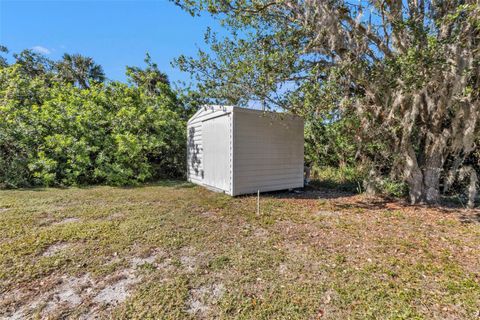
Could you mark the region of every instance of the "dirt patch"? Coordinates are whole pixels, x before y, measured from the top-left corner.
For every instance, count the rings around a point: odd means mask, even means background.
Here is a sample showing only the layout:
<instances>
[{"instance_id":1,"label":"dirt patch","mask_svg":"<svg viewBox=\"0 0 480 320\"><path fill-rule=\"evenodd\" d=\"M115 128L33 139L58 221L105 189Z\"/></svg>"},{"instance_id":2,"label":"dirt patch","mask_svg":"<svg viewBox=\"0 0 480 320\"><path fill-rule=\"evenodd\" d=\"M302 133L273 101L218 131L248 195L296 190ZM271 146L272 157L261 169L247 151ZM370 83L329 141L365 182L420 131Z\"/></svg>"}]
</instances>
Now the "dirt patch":
<instances>
[{"instance_id":1,"label":"dirt patch","mask_svg":"<svg viewBox=\"0 0 480 320\"><path fill-rule=\"evenodd\" d=\"M79 222L80 220L79 218L73 217L70 217L66 218L52 224L53 225L61 225L70 223Z\"/></svg>"},{"instance_id":2,"label":"dirt patch","mask_svg":"<svg viewBox=\"0 0 480 320\"><path fill-rule=\"evenodd\" d=\"M49 246L42 254L43 257L50 257L60 253L60 252L64 251L70 247L71 246L69 243L59 242L61 243L56 243Z\"/></svg>"},{"instance_id":3,"label":"dirt patch","mask_svg":"<svg viewBox=\"0 0 480 320\"><path fill-rule=\"evenodd\" d=\"M130 287L139 282L141 280L134 275L129 269L121 273L121 279L109 285L108 285L98 292L98 294L93 298L93 302L100 304L115 305L122 302L126 300L129 294Z\"/></svg>"},{"instance_id":4,"label":"dirt patch","mask_svg":"<svg viewBox=\"0 0 480 320\"><path fill-rule=\"evenodd\" d=\"M322 299L321 297L321 302L320 307L318 311L317 317L321 318L330 319L335 319L339 312L338 308L335 306L336 302L339 298L337 293L333 290L329 290L324 293Z\"/></svg>"},{"instance_id":5,"label":"dirt patch","mask_svg":"<svg viewBox=\"0 0 480 320\"><path fill-rule=\"evenodd\" d=\"M217 214L213 211L203 211L200 213L202 216L211 217L216 217Z\"/></svg>"},{"instance_id":6,"label":"dirt patch","mask_svg":"<svg viewBox=\"0 0 480 320\"><path fill-rule=\"evenodd\" d=\"M55 223L55 219L51 217L45 217L41 219L38 224L41 228L42 227L53 225L51 224Z\"/></svg>"},{"instance_id":7,"label":"dirt patch","mask_svg":"<svg viewBox=\"0 0 480 320\"><path fill-rule=\"evenodd\" d=\"M80 277L63 277L61 282L49 295L47 304L42 310L42 315L48 315L56 312L60 308L70 309L76 307L81 304L86 297L92 292L92 288L93 282L89 274L87 274Z\"/></svg>"},{"instance_id":8,"label":"dirt patch","mask_svg":"<svg viewBox=\"0 0 480 320\"><path fill-rule=\"evenodd\" d=\"M204 316L208 313L209 309L209 307L204 304L199 300L195 298L191 298L187 303L187 313L194 315L197 315Z\"/></svg>"},{"instance_id":9,"label":"dirt patch","mask_svg":"<svg viewBox=\"0 0 480 320\"><path fill-rule=\"evenodd\" d=\"M155 265L156 265L155 262L157 257L154 255L144 258L135 257L131 260L131 264L133 268L139 267L146 264Z\"/></svg>"},{"instance_id":10,"label":"dirt patch","mask_svg":"<svg viewBox=\"0 0 480 320\"><path fill-rule=\"evenodd\" d=\"M223 296L225 292L224 286L220 283L214 283L214 284L203 286L196 288L190 290L190 295L186 303L186 312L192 315L202 318L206 318L210 313L212 308Z\"/></svg>"},{"instance_id":11,"label":"dirt patch","mask_svg":"<svg viewBox=\"0 0 480 320\"><path fill-rule=\"evenodd\" d=\"M278 271L280 275L284 275L288 273L288 265L285 263L281 263L278 268Z\"/></svg>"},{"instance_id":12,"label":"dirt patch","mask_svg":"<svg viewBox=\"0 0 480 320\"><path fill-rule=\"evenodd\" d=\"M155 262L163 255L163 251L156 250L151 255L144 257L133 257L130 261L130 267L110 277L106 281L108 284L97 293L92 301L98 304L114 305L121 303L127 299L133 286L141 281L142 276L136 273L136 269L144 265L148 264L158 269L166 267L167 263L159 264Z\"/></svg>"},{"instance_id":13,"label":"dirt patch","mask_svg":"<svg viewBox=\"0 0 480 320\"><path fill-rule=\"evenodd\" d=\"M254 237L259 238L262 240L268 240L269 235L269 231L261 227L255 227L253 231L253 233Z\"/></svg>"},{"instance_id":14,"label":"dirt patch","mask_svg":"<svg viewBox=\"0 0 480 320\"><path fill-rule=\"evenodd\" d=\"M314 215L318 217L337 217L341 214L339 212L327 210L320 210L314 213Z\"/></svg>"},{"instance_id":15,"label":"dirt patch","mask_svg":"<svg viewBox=\"0 0 480 320\"><path fill-rule=\"evenodd\" d=\"M197 267L197 265L196 258L193 256L183 255L180 257L180 261L186 272L191 273L195 271Z\"/></svg>"},{"instance_id":16,"label":"dirt patch","mask_svg":"<svg viewBox=\"0 0 480 320\"><path fill-rule=\"evenodd\" d=\"M38 300L33 300L32 296L32 292L22 289L17 289L0 295L0 319L24 319L28 313L29 310L33 310L38 308ZM19 305L23 301L30 301L28 308Z\"/></svg>"},{"instance_id":17,"label":"dirt patch","mask_svg":"<svg viewBox=\"0 0 480 320\"><path fill-rule=\"evenodd\" d=\"M133 287L142 280L142 274L136 271L142 266L146 264L152 265L157 269L167 268L171 265L169 259L165 259L160 263L156 262L164 255L163 251L156 250L151 255L144 257L134 257L130 259L130 267L102 279L95 280L88 274L77 277L52 275L36 284L36 292L24 289L12 291L8 294L0 296L0 308L5 308L4 312L0 312L0 319L22 319L34 317L38 315L43 318L54 317L60 317L64 312L86 305L91 310L84 318L94 318L100 310L107 310L125 301L129 296ZM46 249L42 256L52 256L70 248L70 243L56 243Z\"/></svg>"},{"instance_id":18,"label":"dirt patch","mask_svg":"<svg viewBox=\"0 0 480 320\"><path fill-rule=\"evenodd\" d=\"M142 267L152 268L152 267L158 270L166 271L173 267L172 263L172 259L163 251L159 250L153 250L149 255L143 256L138 256L130 259L131 270L138 270L144 268Z\"/></svg>"},{"instance_id":19,"label":"dirt patch","mask_svg":"<svg viewBox=\"0 0 480 320\"><path fill-rule=\"evenodd\" d=\"M121 220L125 218L125 215L121 213L113 213L113 214L107 217L107 220L113 221L117 220Z\"/></svg>"},{"instance_id":20,"label":"dirt patch","mask_svg":"<svg viewBox=\"0 0 480 320\"><path fill-rule=\"evenodd\" d=\"M196 271L199 265L198 254L194 248L190 247L186 247L181 250L179 259L182 266L187 273L192 273Z\"/></svg>"},{"instance_id":21,"label":"dirt patch","mask_svg":"<svg viewBox=\"0 0 480 320\"><path fill-rule=\"evenodd\" d=\"M72 277L64 276L56 280L53 276L45 280L38 283L39 286L43 286L48 289L40 293L26 290L17 290L5 295L5 299L1 301L4 306L11 305L16 306L10 314L6 313L1 315L8 319L17 319L34 318L36 314L43 318L47 318L53 314L57 314L63 310L71 309L80 305L91 292L93 283L89 273L79 277Z\"/></svg>"}]
</instances>

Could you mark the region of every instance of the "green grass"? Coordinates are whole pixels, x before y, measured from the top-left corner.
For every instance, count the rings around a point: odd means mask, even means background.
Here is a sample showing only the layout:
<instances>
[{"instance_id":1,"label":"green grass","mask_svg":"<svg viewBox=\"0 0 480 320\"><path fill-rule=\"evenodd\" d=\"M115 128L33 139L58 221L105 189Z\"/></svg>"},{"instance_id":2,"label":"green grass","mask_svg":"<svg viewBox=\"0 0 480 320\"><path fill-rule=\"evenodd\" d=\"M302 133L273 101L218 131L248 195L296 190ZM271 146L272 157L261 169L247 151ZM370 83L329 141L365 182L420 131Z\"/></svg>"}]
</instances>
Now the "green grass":
<instances>
[{"instance_id":1,"label":"green grass","mask_svg":"<svg viewBox=\"0 0 480 320\"><path fill-rule=\"evenodd\" d=\"M356 193L360 193L362 190L362 182L364 177L362 172L358 168L345 166L340 168L325 166L327 167L316 167L312 168L311 175L312 180L311 183L312 186L317 187L330 188L338 190Z\"/></svg>"},{"instance_id":2,"label":"green grass","mask_svg":"<svg viewBox=\"0 0 480 320\"><path fill-rule=\"evenodd\" d=\"M391 208L386 203L359 196L323 197L329 193L317 191L299 195L283 194L264 195L261 200L261 216L256 216L256 197L250 196L233 198L182 182L166 181L158 184L132 188L95 187L85 188L0 191L0 317L20 312L25 317L75 318L81 315L122 318L165 318L310 319L318 317L325 319L477 319L480 308L480 223L460 223L460 212L403 206L397 203ZM125 288L127 296L119 302L107 304L97 301L102 289L120 285L122 280L132 279ZM75 294L81 300L55 300L62 291L62 284L83 278L88 282L75 287Z\"/></svg>"}]
</instances>

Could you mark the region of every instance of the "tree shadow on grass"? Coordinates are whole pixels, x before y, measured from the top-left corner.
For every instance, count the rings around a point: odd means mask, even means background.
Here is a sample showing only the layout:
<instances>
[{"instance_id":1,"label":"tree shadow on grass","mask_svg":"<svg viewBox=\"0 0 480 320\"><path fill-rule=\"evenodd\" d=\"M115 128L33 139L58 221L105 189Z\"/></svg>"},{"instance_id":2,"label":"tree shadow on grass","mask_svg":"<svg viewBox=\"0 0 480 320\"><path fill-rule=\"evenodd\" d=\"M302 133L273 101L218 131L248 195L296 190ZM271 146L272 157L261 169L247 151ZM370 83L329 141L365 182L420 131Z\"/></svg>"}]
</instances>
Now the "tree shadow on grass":
<instances>
[{"instance_id":1,"label":"tree shadow on grass","mask_svg":"<svg viewBox=\"0 0 480 320\"><path fill-rule=\"evenodd\" d=\"M262 193L262 197L281 199L297 199L301 200L305 199L318 200L332 200L329 205L338 210L382 210L391 211L414 210L426 209L435 211L440 215L455 215L462 224L476 223L480 223L480 208L474 209L466 209L462 203L444 199L437 205L412 205L405 199L382 196L368 196L359 192L353 188L352 182L348 185L335 183L332 181L325 183L325 181L316 181L312 184L302 189L294 190L286 190Z\"/></svg>"},{"instance_id":2,"label":"tree shadow on grass","mask_svg":"<svg viewBox=\"0 0 480 320\"><path fill-rule=\"evenodd\" d=\"M317 200L326 199L334 199L339 198L352 197L359 194L351 191L347 191L335 188L330 188L314 186L305 186L307 187L291 190L283 190L260 193L262 197L266 197L280 199L319 199Z\"/></svg>"},{"instance_id":3,"label":"tree shadow on grass","mask_svg":"<svg viewBox=\"0 0 480 320\"><path fill-rule=\"evenodd\" d=\"M151 182L144 183L136 185L118 186L118 188L125 189L135 189L151 187L171 187L177 189L193 188L195 185L185 180L165 179L163 180L159 180ZM115 187L117 186L113 186L111 187Z\"/></svg>"},{"instance_id":4,"label":"tree shadow on grass","mask_svg":"<svg viewBox=\"0 0 480 320\"><path fill-rule=\"evenodd\" d=\"M151 187L171 187L177 189L184 189L191 188L195 187L195 185L185 180L164 179L166 180L161 180L134 185L130 185L120 186L105 184L95 184L85 185L65 186L41 187L40 186L28 188L22 188L0 189L0 193L2 190L19 191L27 191L42 192L54 190L66 190L75 188L87 190L96 188L101 187L109 187L121 189L135 189Z\"/></svg>"},{"instance_id":5,"label":"tree shadow on grass","mask_svg":"<svg viewBox=\"0 0 480 320\"><path fill-rule=\"evenodd\" d=\"M11 188L0 188L0 192L5 191L16 191L43 192L51 190L67 190L73 187L69 186L59 186L49 187L39 186L35 186L33 187ZM84 188L81 186L77 186L77 188Z\"/></svg>"},{"instance_id":6,"label":"tree shadow on grass","mask_svg":"<svg viewBox=\"0 0 480 320\"><path fill-rule=\"evenodd\" d=\"M435 208L441 212L447 214L451 213L455 213L459 214L459 221L463 224L480 223L480 208L477 200L477 207L472 209L467 209L465 205L466 200L462 201L458 196L454 197L450 196L443 196L440 203Z\"/></svg>"},{"instance_id":7,"label":"tree shadow on grass","mask_svg":"<svg viewBox=\"0 0 480 320\"><path fill-rule=\"evenodd\" d=\"M348 181L337 181L333 179L325 179L317 180L318 179L310 181L309 188L316 189L333 190L345 192L345 193L358 194L362 192L361 182L352 180Z\"/></svg>"},{"instance_id":8,"label":"tree shadow on grass","mask_svg":"<svg viewBox=\"0 0 480 320\"><path fill-rule=\"evenodd\" d=\"M468 214L470 213L462 213L460 217L460 222L464 224L470 224L475 223L480 224L480 213Z\"/></svg>"}]
</instances>

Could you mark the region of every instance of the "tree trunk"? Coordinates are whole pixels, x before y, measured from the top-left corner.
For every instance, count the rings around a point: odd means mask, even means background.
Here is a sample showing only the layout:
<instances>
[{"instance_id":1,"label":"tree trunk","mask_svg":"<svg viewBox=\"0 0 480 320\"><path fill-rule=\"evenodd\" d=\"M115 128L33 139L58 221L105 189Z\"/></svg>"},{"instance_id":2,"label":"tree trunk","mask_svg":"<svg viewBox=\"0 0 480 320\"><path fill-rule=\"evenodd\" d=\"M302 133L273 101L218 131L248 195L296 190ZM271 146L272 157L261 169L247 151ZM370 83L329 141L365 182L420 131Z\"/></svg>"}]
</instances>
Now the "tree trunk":
<instances>
[{"instance_id":1,"label":"tree trunk","mask_svg":"<svg viewBox=\"0 0 480 320\"><path fill-rule=\"evenodd\" d=\"M419 175L415 175L410 178L407 182L409 186L409 195L410 203L413 204L419 204L424 202L424 193L425 195L422 176L421 174Z\"/></svg>"},{"instance_id":2,"label":"tree trunk","mask_svg":"<svg viewBox=\"0 0 480 320\"><path fill-rule=\"evenodd\" d=\"M367 179L363 181L363 186L366 194L369 195L373 195L377 194L378 190L377 187L379 178L377 173L373 167L369 170L369 171Z\"/></svg>"},{"instance_id":3,"label":"tree trunk","mask_svg":"<svg viewBox=\"0 0 480 320\"><path fill-rule=\"evenodd\" d=\"M438 204L440 197L440 178L444 163L445 156L446 138L438 129L436 133L427 136L425 148L422 150L424 153L424 168L421 168L423 172L424 196L425 202L429 204Z\"/></svg>"},{"instance_id":4,"label":"tree trunk","mask_svg":"<svg viewBox=\"0 0 480 320\"><path fill-rule=\"evenodd\" d=\"M475 200L477 196L477 188L478 178L475 170L472 166L471 168L470 177L470 183L468 189L467 188L468 194L468 200L467 207L470 208L474 208L475 206Z\"/></svg>"},{"instance_id":5,"label":"tree trunk","mask_svg":"<svg viewBox=\"0 0 480 320\"><path fill-rule=\"evenodd\" d=\"M424 203L431 204L437 204L440 199L439 184L440 186L440 168L425 168L423 175L421 170L416 170L415 172L407 181L409 188L409 197L411 204L420 204Z\"/></svg>"},{"instance_id":6,"label":"tree trunk","mask_svg":"<svg viewBox=\"0 0 480 320\"><path fill-rule=\"evenodd\" d=\"M434 148L424 148L424 154L420 155L421 161L417 160L417 156L411 144L406 146L405 155L406 155L405 170L405 175L406 181L409 186L409 197L412 204L426 203L431 204L437 204L440 199L440 193L439 189L440 185L440 176L443 163L443 156L437 153L438 149Z\"/></svg>"},{"instance_id":7,"label":"tree trunk","mask_svg":"<svg viewBox=\"0 0 480 320\"><path fill-rule=\"evenodd\" d=\"M411 144L405 145L405 164L404 173L406 181L409 187L409 198L411 204L416 204L424 202L424 194L423 175L418 165L416 155Z\"/></svg>"},{"instance_id":8,"label":"tree trunk","mask_svg":"<svg viewBox=\"0 0 480 320\"><path fill-rule=\"evenodd\" d=\"M428 161L425 169L423 175L423 183L424 191L423 189L424 196L423 196L426 203L431 204L437 204L440 199L440 190L439 192L440 184L440 179L441 167L434 163L437 162L434 158L433 161Z\"/></svg>"},{"instance_id":9,"label":"tree trunk","mask_svg":"<svg viewBox=\"0 0 480 320\"><path fill-rule=\"evenodd\" d=\"M439 183L440 179L440 174L441 168L430 167L425 169L423 180L424 191L423 189L424 196L423 196L426 203L431 204L437 204L440 199Z\"/></svg>"}]
</instances>

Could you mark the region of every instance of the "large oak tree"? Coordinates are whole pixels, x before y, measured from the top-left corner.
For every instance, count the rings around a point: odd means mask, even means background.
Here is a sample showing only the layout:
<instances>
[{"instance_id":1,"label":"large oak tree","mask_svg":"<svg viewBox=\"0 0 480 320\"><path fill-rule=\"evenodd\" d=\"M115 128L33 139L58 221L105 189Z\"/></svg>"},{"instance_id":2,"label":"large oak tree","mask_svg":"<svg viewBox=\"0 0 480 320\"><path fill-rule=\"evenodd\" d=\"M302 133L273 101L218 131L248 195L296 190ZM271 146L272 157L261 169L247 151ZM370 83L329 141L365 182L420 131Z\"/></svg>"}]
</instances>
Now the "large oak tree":
<instances>
[{"instance_id":1,"label":"large oak tree","mask_svg":"<svg viewBox=\"0 0 480 320\"><path fill-rule=\"evenodd\" d=\"M176 0L178 4L193 15L207 11L221 21L230 34L224 38L207 31L206 40L210 47L209 52L201 51L197 57L191 58L182 56L176 61L183 70L192 72L199 81L199 89L206 96L218 101L242 104L255 99L313 118L325 112L341 117L354 115L359 124L357 134L359 159L370 164L372 177L386 174L406 182L409 187L409 196L412 203L436 203L455 181L466 180L470 207L476 198L477 173L471 161L479 137L480 55L480 6L475 0L453 0L449 1L415 0L396 1L388 0L355 1L333 0Z\"/></svg>"}]
</instances>

